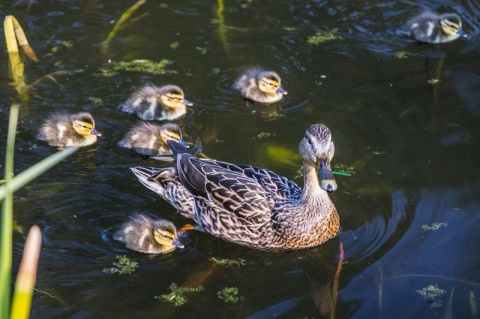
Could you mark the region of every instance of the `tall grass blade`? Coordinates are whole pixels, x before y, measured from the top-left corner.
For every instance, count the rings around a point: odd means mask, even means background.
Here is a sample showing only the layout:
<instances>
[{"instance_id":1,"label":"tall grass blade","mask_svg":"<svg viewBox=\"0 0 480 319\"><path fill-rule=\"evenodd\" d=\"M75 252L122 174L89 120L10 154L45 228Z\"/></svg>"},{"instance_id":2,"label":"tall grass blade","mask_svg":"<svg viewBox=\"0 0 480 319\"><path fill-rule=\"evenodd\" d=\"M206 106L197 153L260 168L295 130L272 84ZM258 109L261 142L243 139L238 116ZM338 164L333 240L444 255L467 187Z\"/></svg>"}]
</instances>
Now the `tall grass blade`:
<instances>
[{"instance_id":1,"label":"tall grass blade","mask_svg":"<svg viewBox=\"0 0 480 319\"><path fill-rule=\"evenodd\" d=\"M23 255L16 281L12 305L11 318L20 319L28 319L30 313L32 296L36 280L37 268L40 252L42 238L40 228L34 224L30 230L27 237Z\"/></svg>"},{"instance_id":2,"label":"tall grass blade","mask_svg":"<svg viewBox=\"0 0 480 319\"><path fill-rule=\"evenodd\" d=\"M1 303L0 318L7 318L9 313L9 307L11 288L10 284L11 280L12 254L12 231L13 209L13 193L11 185L11 181L13 173L14 147L15 143L15 138L17 127L19 108L17 104L12 104L10 110L8 131L5 161L5 179L6 183L1 187L4 189L4 199L2 207L2 215L0 257L1 257L0 268L0 289Z\"/></svg>"},{"instance_id":3,"label":"tall grass blade","mask_svg":"<svg viewBox=\"0 0 480 319\"><path fill-rule=\"evenodd\" d=\"M12 192L16 191L27 184L34 179L77 151L79 147L73 146L65 149L61 151L55 153L34 165L29 168L13 178L10 182L10 188ZM6 193L6 185L2 185L0 188L0 201L4 200Z\"/></svg>"}]
</instances>

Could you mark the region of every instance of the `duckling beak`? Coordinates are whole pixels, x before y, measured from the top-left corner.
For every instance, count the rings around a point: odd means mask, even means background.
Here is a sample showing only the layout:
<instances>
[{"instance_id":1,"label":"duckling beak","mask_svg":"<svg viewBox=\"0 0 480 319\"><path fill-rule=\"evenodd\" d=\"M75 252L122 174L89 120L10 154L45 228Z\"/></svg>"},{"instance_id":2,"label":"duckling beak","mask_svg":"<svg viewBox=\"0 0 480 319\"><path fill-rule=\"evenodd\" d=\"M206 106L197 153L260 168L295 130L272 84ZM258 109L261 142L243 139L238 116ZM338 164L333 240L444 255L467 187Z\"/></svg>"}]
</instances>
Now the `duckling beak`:
<instances>
[{"instance_id":1,"label":"duckling beak","mask_svg":"<svg viewBox=\"0 0 480 319\"><path fill-rule=\"evenodd\" d=\"M94 128L92 128L90 132L91 134L92 135L101 136L102 134Z\"/></svg>"},{"instance_id":2,"label":"duckling beak","mask_svg":"<svg viewBox=\"0 0 480 319\"><path fill-rule=\"evenodd\" d=\"M319 176L321 183L321 185L320 185L322 189L328 192L332 192L336 190L337 188L337 184L334 177L330 167L330 159L326 158L322 158L319 160L318 171Z\"/></svg>"},{"instance_id":3,"label":"duckling beak","mask_svg":"<svg viewBox=\"0 0 480 319\"><path fill-rule=\"evenodd\" d=\"M183 98L182 103L185 104L187 106L191 106L194 104L188 100L184 99Z\"/></svg>"},{"instance_id":4,"label":"duckling beak","mask_svg":"<svg viewBox=\"0 0 480 319\"><path fill-rule=\"evenodd\" d=\"M287 91L280 86L279 88L278 86L277 93L279 93L285 95L289 94L288 93Z\"/></svg>"},{"instance_id":5,"label":"duckling beak","mask_svg":"<svg viewBox=\"0 0 480 319\"><path fill-rule=\"evenodd\" d=\"M184 248L184 245L180 242L178 238L174 238L173 241L174 244L177 248L182 249Z\"/></svg>"},{"instance_id":6,"label":"duckling beak","mask_svg":"<svg viewBox=\"0 0 480 319\"><path fill-rule=\"evenodd\" d=\"M468 39L470 38L469 34L467 34L464 30L460 28L460 29L457 30L457 34L462 38Z\"/></svg>"}]
</instances>

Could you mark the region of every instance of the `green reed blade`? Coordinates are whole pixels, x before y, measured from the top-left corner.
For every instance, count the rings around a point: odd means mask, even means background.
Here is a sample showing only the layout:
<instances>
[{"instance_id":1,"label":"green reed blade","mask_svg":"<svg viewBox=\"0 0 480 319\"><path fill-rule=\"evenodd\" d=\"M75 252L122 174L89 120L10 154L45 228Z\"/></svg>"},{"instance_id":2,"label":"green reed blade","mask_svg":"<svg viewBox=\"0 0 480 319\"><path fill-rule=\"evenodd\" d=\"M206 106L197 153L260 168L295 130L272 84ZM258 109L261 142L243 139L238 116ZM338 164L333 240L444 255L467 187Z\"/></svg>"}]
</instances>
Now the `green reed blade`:
<instances>
[{"instance_id":1,"label":"green reed blade","mask_svg":"<svg viewBox=\"0 0 480 319\"><path fill-rule=\"evenodd\" d=\"M11 180L13 172L13 165L15 138L17 128L19 108L18 104L12 104L10 110L5 162L5 179L6 183L1 187L4 189L5 199L2 206L2 219L0 243L1 243L0 249L0 296L2 296L0 303L0 318L8 318L11 286L12 248L12 231L13 209L13 193L11 185Z\"/></svg>"},{"instance_id":2,"label":"green reed blade","mask_svg":"<svg viewBox=\"0 0 480 319\"><path fill-rule=\"evenodd\" d=\"M11 184L10 189L14 192L21 188L34 179L77 151L80 147L72 146L60 151L53 154L43 160L32 166L18 175L11 179L10 184ZM0 201L4 200L6 193L6 185L0 186Z\"/></svg>"}]
</instances>

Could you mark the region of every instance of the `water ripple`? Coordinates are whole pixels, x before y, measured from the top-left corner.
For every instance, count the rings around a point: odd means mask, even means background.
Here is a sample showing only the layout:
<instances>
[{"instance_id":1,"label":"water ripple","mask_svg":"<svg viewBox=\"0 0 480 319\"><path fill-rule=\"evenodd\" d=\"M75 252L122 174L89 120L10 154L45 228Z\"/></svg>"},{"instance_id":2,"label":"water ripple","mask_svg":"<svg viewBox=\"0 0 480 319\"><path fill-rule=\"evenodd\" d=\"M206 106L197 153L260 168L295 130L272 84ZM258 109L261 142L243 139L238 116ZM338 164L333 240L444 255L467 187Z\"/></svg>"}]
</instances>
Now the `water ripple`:
<instances>
[{"instance_id":1,"label":"water ripple","mask_svg":"<svg viewBox=\"0 0 480 319\"><path fill-rule=\"evenodd\" d=\"M389 219L386 219L384 213L375 215L372 220L367 222L357 229L346 231L341 234L341 238L345 248L345 258L352 264L360 262L373 255L381 249L399 230L399 226L406 217L406 213L407 199L403 191L394 191L392 194L392 212Z\"/></svg>"}]
</instances>

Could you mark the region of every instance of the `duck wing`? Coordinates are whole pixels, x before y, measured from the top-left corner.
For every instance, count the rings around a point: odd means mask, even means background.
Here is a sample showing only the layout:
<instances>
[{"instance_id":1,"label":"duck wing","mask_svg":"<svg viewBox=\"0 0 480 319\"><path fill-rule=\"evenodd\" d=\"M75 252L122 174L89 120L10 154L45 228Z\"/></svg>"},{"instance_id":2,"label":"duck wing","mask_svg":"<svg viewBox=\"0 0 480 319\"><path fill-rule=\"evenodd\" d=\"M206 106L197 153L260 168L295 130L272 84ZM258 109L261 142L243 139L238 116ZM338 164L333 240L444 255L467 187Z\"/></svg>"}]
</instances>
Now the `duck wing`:
<instances>
[{"instance_id":1,"label":"duck wing","mask_svg":"<svg viewBox=\"0 0 480 319\"><path fill-rule=\"evenodd\" d=\"M249 223L260 223L265 222L270 219L271 210L275 203L272 197L268 195L262 185L252 178L244 174L242 170L237 166L232 164L197 158L187 153L177 154L177 170L178 176L183 185L199 200L203 202L202 207L205 203L210 208L206 211L213 211L223 214L231 214L230 218L242 219L244 222L249 221Z\"/></svg>"}]
</instances>

